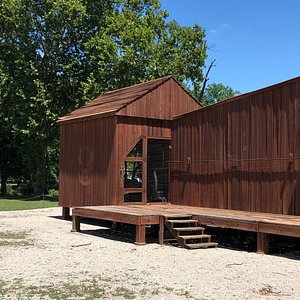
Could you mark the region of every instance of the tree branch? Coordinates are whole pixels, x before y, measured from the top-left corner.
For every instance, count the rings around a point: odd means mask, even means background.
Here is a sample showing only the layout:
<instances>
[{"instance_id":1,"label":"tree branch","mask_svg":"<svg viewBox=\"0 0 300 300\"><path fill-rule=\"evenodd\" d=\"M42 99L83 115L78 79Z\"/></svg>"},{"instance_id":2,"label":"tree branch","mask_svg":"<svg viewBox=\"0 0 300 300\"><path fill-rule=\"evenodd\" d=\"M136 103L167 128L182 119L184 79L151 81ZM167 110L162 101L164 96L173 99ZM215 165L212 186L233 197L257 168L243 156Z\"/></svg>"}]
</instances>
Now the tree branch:
<instances>
[{"instance_id":1,"label":"tree branch","mask_svg":"<svg viewBox=\"0 0 300 300\"><path fill-rule=\"evenodd\" d=\"M204 94L207 82L208 82L209 78L208 78L210 71L212 67L216 66L215 61L216 63L216 59L214 59L210 64L210 65L205 75L202 87L199 98L200 103L203 99Z\"/></svg>"}]
</instances>

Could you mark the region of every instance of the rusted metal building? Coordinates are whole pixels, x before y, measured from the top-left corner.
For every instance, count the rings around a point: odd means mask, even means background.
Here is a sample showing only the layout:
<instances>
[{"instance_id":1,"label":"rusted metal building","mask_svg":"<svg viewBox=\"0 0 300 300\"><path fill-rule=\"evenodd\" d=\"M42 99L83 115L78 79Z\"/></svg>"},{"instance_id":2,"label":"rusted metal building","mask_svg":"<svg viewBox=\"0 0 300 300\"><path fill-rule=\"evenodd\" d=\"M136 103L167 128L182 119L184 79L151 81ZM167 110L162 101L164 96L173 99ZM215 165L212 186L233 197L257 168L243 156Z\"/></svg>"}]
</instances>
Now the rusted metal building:
<instances>
[{"instance_id":1,"label":"rusted metal building","mask_svg":"<svg viewBox=\"0 0 300 300\"><path fill-rule=\"evenodd\" d=\"M171 203L194 206L280 214L300 215L300 80L300 76L291 80L256 91L235 97L177 118L173 121L172 136L170 195Z\"/></svg>"},{"instance_id":2,"label":"rusted metal building","mask_svg":"<svg viewBox=\"0 0 300 300\"><path fill-rule=\"evenodd\" d=\"M168 76L163 78L106 93L66 116L59 119L61 137L60 156L59 205L64 208L64 214L68 215L68 208L76 206L105 205L119 205L129 202L145 203L151 201L168 201L169 167L169 154L171 134L171 121L174 116L197 110L202 107L184 89L173 77Z\"/></svg>"}]
</instances>

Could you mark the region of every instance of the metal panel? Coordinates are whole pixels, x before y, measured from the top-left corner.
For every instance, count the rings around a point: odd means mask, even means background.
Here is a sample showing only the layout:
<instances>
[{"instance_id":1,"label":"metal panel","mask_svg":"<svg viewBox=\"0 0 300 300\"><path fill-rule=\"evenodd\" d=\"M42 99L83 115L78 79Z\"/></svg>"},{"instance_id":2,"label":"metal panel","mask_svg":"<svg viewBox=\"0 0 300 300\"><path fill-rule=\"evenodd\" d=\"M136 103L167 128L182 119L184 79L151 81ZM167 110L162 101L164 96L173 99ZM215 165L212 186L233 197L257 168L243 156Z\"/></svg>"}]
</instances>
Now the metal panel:
<instances>
[{"instance_id":1,"label":"metal panel","mask_svg":"<svg viewBox=\"0 0 300 300\"><path fill-rule=\"evenodd\" d=\"M172 203L197 206L296 215L300 215L300 176L300 77L295 79L234 98L188 114L173 121L172 133L171 184L171 195Z\"/></svg>"}]
</instances>

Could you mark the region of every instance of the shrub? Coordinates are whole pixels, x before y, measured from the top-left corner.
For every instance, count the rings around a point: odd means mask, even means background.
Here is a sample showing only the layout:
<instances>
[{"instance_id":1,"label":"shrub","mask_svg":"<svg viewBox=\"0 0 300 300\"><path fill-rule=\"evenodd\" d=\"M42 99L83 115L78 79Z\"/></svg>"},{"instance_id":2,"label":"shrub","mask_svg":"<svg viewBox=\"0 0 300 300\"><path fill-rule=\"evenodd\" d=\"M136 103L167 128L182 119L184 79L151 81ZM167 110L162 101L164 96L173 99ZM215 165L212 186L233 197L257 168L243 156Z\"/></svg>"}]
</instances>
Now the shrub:
<instances>
[{"instance_id":1,"label":"shrub","mask_svg":"<svg viewBox=\"0 0 300 300\"><path fill-rule=\"evenodd\" d=\"M58 198L59 194L59 191L55 189L52 189L48 190L48 195L51 197Z\"/></svg>"}]
</instances>

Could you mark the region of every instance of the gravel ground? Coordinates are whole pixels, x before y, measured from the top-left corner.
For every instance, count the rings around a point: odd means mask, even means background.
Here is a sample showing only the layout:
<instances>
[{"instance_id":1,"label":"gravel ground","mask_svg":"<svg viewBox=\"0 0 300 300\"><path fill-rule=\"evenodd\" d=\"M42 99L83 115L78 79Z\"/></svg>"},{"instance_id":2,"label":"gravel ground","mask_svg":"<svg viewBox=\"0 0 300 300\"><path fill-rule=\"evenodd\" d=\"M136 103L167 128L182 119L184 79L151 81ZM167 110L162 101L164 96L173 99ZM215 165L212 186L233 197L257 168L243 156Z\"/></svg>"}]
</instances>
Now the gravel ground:
<instances>
[{"instance_id":1,"label":"gravel ground","mask_svg":"<svg viewBox=\"0 0 300 300\"><path fill-rule=\"evenodd\" d=\"M71 222L59 219L61 208L51 208L30 211L10 212L0 212L0 299L173 299L300 299L300 260L293 258L259 254L227 249L186 250L176 247L151 243L144 246L136 246L128 240L104 227L82 224L83 233L70 233Z\"/></svg>"}]
</instances>

